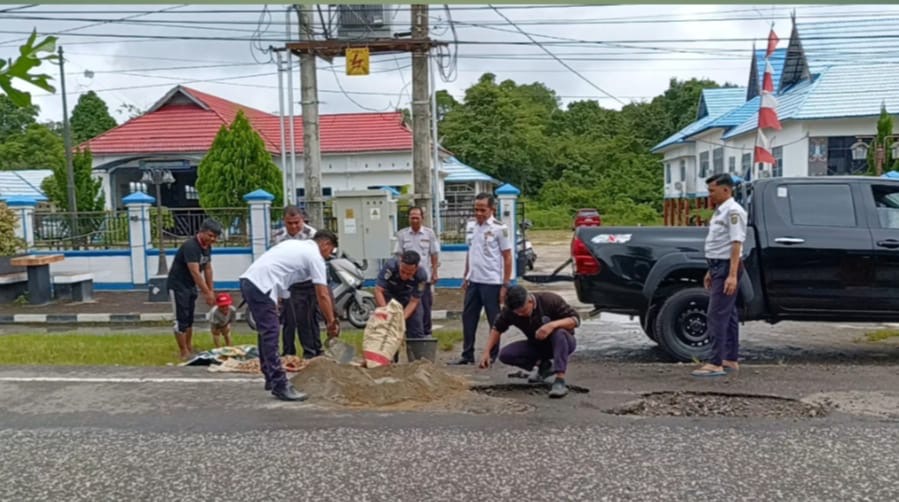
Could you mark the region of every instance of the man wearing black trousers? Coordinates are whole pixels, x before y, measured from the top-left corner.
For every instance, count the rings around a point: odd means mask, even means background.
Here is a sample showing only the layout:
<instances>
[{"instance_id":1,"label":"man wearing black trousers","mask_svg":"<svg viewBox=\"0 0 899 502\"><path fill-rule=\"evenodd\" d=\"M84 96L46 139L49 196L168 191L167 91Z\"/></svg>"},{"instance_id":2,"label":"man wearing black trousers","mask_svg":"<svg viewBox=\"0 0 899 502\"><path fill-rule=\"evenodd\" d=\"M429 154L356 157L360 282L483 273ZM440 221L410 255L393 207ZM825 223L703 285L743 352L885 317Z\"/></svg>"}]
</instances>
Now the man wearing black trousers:
<instances>
[{"instance_id":1,"label":"man wearing black trousers","mask_svg":"<svg viewBox=\"0 0 899 502\"><path fill-rule=\"evenodd\" d=\"M468 224L466 240L468 245L464 271L463 288L465 295L463 311L463 350L460 358L450 363L454 365L474 364L474 348L477 330L482 310L486 310L488 326L492 326L500 312L500 306L505 300L506 293L511 281L512 265L512 243L508 227L500 221L494 218L495 200L493 196L487 193L479 193L475 200L475 219ZM497 345L491 352L491 359L496 360L499 348Z\"/></svg>"}]
</instances>

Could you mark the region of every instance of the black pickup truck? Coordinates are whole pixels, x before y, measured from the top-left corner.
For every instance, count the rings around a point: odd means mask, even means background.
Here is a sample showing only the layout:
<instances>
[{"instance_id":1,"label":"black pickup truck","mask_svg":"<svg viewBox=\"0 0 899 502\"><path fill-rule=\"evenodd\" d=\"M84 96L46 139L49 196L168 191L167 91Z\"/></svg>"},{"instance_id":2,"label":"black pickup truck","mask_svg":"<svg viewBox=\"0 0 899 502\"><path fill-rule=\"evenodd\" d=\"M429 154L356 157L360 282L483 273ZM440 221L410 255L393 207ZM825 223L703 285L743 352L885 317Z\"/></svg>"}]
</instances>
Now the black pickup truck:
<instances>
[{"instance_id":1,"label":"black pickup truck","mask_svg":"<svg viewBox=\"0 0 899 502\"><path fill-rule=\"evenodd\" d=\"M748 212L748 233L744 248L744 268L739 295L741 321L763 320L773 324L782 320L807 321L899 322L899 181L884 178L864 177L815 177L811 178L767 178L736 187L737 199ZM706 266L704 243L707 227L583 227L576 230L571 246L575 285L580 302L594 305L597 310L639 316L644 332L676 360L687 361L705 356L711 345L706 330L707 291L702 287Z\"/></svg>"}]
</instances>

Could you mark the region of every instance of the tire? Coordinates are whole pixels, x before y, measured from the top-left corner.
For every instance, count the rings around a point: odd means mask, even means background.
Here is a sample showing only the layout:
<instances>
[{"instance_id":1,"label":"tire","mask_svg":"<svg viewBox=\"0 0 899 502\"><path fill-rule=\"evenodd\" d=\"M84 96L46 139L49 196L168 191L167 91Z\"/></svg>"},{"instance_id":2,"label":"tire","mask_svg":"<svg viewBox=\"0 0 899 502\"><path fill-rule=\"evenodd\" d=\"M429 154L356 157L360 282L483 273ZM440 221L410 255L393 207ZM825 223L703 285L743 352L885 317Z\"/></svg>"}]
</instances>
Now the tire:
<instances>
[{"instance_id":1,"label":"tire","mask_svg":"<svg viewBox=\"0 0 899 502\"><path fill-rule=\"evenodd\" d=\"M370 298L365 298L362 305L359 305L355 299L351 300L347 306L346 317L349 323L357 329L364 329L371 314L376 308L374 300Z\"/></svg>"},{"instance_id":2,"label":"tire","mask_svg":"<svg viewBox=\"0 0 899 502\"><path fill-rule=\"evenodd\" d=\"M656 332L656 322L661 304L657 302L651 305L648 310L639 316L641 327L645 335L652 341L658 343Z\"/></svg>"},{"instance_id":3,"label":"tire","mask_svg":"<svg viewBox=\"0 0 899 502\"><path fill-rule=\"evenodd\" d=\"M692 287L678 291L667 298L662 305L658 313L655 323L655 335L659 344L663 350L675 360L683 362L690 362L696 360L706 360L710 354L711 348L711 340L708 335L707 324L707 312L709 300L708 292L704 288L698 287Z\"/></svg>"}]
</instances>

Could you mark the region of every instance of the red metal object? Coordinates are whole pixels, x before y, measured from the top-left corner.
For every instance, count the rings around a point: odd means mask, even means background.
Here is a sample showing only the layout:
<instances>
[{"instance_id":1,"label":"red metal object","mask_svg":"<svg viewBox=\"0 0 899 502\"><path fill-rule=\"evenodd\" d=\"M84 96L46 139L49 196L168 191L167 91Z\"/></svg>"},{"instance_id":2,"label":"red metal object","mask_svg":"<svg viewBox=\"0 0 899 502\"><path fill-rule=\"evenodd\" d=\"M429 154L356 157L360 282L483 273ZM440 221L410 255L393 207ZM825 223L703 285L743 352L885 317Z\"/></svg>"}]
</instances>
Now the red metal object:
<instances>
[{"instance_id":1,"label":"red metal object","mask_svg":"<svg viewBox=\"0 0 899 502\"><path fill-rule=\"evenodd\" d=\"M601 216L597 209L590 208L579 209L575 216L574 223L574 229L583 226L602 226L602 221Z\"/></svg>"}]
</instances>

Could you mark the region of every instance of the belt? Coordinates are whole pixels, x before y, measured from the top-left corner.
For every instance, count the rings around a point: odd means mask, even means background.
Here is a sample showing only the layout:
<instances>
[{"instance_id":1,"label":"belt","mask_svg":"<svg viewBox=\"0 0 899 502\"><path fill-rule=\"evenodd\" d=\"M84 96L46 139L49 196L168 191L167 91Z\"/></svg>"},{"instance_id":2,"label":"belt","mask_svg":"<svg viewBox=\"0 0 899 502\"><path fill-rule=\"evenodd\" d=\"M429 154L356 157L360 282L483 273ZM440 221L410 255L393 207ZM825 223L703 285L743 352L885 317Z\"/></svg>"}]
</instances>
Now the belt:
<instances>
[{"instance_id":1,"label":"belt","mask_svg":"<svg viewBox=\"0 0 899 502\"><path fill-rule=\"evenodd\" d=\"M706 260L709 265L718 265L724 263L729 263L731 259L713 259L711 258Z\"/></svg>"},{"instance_id":2,"label":"belt","mask_svg":"<svg viewBox=\"0 0 899 502\"><path fill-rule=\"evenodd\" d=\"M304 281L299 283L295 283L289 286L289 291L293 292L300 291L304 291L314 289L314 284L310 281Z\"/></svg>"}]
</instances>

